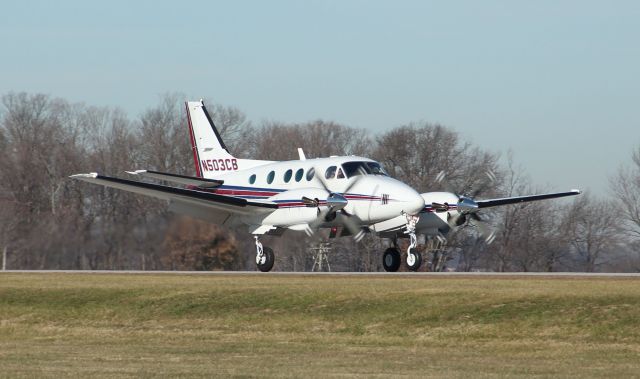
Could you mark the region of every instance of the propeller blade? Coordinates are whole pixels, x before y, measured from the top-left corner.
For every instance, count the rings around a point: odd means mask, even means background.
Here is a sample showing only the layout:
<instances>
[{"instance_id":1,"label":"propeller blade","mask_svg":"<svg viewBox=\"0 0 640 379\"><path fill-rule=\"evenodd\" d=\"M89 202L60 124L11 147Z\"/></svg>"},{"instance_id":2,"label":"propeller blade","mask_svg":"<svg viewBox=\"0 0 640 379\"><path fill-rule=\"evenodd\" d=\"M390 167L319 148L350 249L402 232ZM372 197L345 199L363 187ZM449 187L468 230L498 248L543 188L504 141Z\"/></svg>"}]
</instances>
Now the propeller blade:
<instances>
[{"instance_id":1,"label":"propeller blade","mask_svg":"<svg viewBox=\"0 0 640 379\"><path fill-rule=\"evenodd\" d=\"M469 216L474 220L473 224L477 229L480 236L484 239L486 244L490 244L494 241L496 237L496 233L491 227L486 224L485 220L477 213L470 213Z\"/></svg>"},{"instance_id":2,"label":"propeller blade","mask_svg":"<svg viewBox=\"0 0 640 379\"><path fill-rule=\"evenodd\" d=\"M448 181L446 173L444 170L438 173L435 178L435 182L442 185L445 190L449 192L453 193L458 197L465 197L473 199L482 193L486 191L488 187L489 187L498 180L497 176L491 169L487 169L485 173L486 179L479 179L480 183L478 187L474 189L470 186L465 188L460 192L456 191L454 186ZM467 195L468 196L460 196L459 193Z\"/></svg>"},{"instance_id":3,"label":"propeller blade","mask_svg":"<svg viewBox=\"0 0 640 379\"><path fill-rule=\"evenodd\" d=\"M335 218L336 212L340 212L343 217L340 219L345 228L350 232L356 242L360 241L364 236L364 232L361 226L354 220L353 216L348 213L343 209L349 203L343 194L348 192L367 172L363 167L359 167L360 175L355 176L344 190L342 194L333 192L329 189L328 184L325 179L318 172L315 168L312 168L314 177L328 193L327 202L327 208L320 210L318 199L311 199L307 197L302 197L302 200L305 205L318 208L318 215L316 219L308 224L305 232L310 236L314 234L323 223L332 221ZM377 189L376 186L374 193Z\"/></svg>"},{"instance_id":4,"label":"propeller blade","mask_svg":"<svg viewBox=\"0 0 640 379\"><path fill-rule=\"evenodd\" d=\"M309 223L308 223L307 227L305 231L308 236L311 236L317 232L321 224L325 222L327 217L331 211L330 207L322 210L321 211L319 207L316 219Z\"/></svg>"},{"instance_id":5,"label":"propeller blade","mask_svg":"<svg viewBox=\"0 0 640 379\"><path fill-rule=\"evenodd\" d=\"M329 188L327 183L324 177L314 168L311 169L314 171L314 178L317 179L325 190L330 193L332 193L332 192Z\"/></svg>"},{"instance_id":6,"label":"propeller blade","mask_svg":"<svg viewBox=\"0 0 640 379\"><path fill-rule=\"evenodd\" d=\"M364 236L364 232L360 225L355 222L351 215L346 212L347 211L342 210L341 213L344 217L342 218L344 225L351 234L356 242L359 242Z\"/></svg>"},{"instance_id":7,"label":"propeller blade","mask_svg":"<svg viewBox=\"0 0 640 379\"><path fill-rule=\"evenodd\" d=\"M483 221L476 215L477 216L472 218L477 221L474 222L474 226L478 229L479 235L484 239L486 244L488 245L492 243L495 239L496 237L496 233Z\"/></svg>"},{"instance_id":8,"label":"propeller blade","mask_svg":"<svg viewBox=\"0 0 640 379\"><path fill-rule=\"evenodd\" d=\"M448 220L447 220L450 227L463 225L464 222L459 223L459 221L463 216L463 214L462 213L458 213L454 215L453 215L450 213L448 213ZM466 221L466 220L467 219L463 220Z\"/></svg>"},{"instance_id":9,"label":"propeller blade","mask_svg":"<svg viewBox=\"0 0 640 379\"><path fill-rule=\"evenodd\" d=\"M455 220L455 224L456 226L460 226L464 225L467 221L467 216L465 213L461 213Z\"/></svg>"},{"instance_id":10,"label":"propeller blade","mask_svg":"<svg viewBox=\"0 0 640 379\"><path fill-rule=\"evenodd\" d=\"M436 183L442 186L442 189L447 192L453 193L455 196L459 198L460 196L452 184L447 178L446 172L443 170L436 175L435 180Z\"/></svg>"},{"instance_id":11,"label":"propeller blade","mask_svg":"<svg viewBox=\"0 0 640 379\"><path fill-rule=\"evenodd\" d=\"M343 193L348 193L354 186L363 177L367 174L366 170L361 166L357 168L360 175L358 175L354 176L352 180L348 185L343 191Z\"/></svg>"}]
</instances>

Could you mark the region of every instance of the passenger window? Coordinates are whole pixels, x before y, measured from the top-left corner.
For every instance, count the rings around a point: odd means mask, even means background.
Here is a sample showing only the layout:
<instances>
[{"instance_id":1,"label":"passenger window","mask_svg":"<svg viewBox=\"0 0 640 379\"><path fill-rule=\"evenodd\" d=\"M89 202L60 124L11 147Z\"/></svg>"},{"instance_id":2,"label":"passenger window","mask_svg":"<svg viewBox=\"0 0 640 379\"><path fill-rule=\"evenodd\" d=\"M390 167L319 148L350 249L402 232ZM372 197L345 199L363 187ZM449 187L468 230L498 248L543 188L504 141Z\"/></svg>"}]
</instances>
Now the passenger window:
<instances>
[{"instance_id":1,"label":"passenger window","mask_svg":"<svg viewBox=\"0 0 640 379\"><path fill-rule=\"evenodd\" d=\"M275 172L273 171L272 171L268 174L267 179L267 183L270 184L274 181L275 176Z\"/></svg>"},{"instance_id":2,"label":"passenger window","mask_svg":"<svg viewBox=\"0 0 640 379\"><path fill-rule=\"evenodd\" d=\"M296 171L295 178L296 182L300 182L303 176L304 171L303 169L299 169Z\"/></svg>"},{"instance_id":3,"label":"passenger window","mask_svg":"<svg viewBox=\"0 0 640 379\"><path fill-rule=\"evenodd\" d=\"M314 168L310 168L306 175L306 177L307 181L311 181L314 177L315 173L315 169Z\"/></svg>"},{"instance_id":4,"label":"passenger window","mask_svg":"<svg viewBox=\"0 0 640 379\"><path fill-rule=\"evenodd\" d=\"M331 166L326 170L325 174L325 178L328 179L333 179L335 176L337 167L335 166Z\"/></svg>"},{"instance_id":5,"label":"passenger window","mask_svg":"<svg viewBox=\"0 0 640 379\"><path fill-rule=\"evenodd\" d=\"M338 170L337 177L339 179L343 179L345 177L343 173L342 169L339 168Z\"/></svg>"},{"instance_id":6,"label":"passenger window","mask_svg":"<svg viewBox=\"0 0 640 379\"><path fill-rule=\"evenodd\" d=\"M254 174L250 176L249 181L250 184L254 184L256 180L256 175Z\"/></svg>"},{"instance_id":7,"label":"passenger window","mask_svg":"<svg viewBox=\"0 0 640 379\"><path fill-rule=\"evenodd\" d=\"M284 179L285 183L287 183L291 180L292 174L292 170L290 169L286 171L284 175Z\"/></svg>"}]
</instances>

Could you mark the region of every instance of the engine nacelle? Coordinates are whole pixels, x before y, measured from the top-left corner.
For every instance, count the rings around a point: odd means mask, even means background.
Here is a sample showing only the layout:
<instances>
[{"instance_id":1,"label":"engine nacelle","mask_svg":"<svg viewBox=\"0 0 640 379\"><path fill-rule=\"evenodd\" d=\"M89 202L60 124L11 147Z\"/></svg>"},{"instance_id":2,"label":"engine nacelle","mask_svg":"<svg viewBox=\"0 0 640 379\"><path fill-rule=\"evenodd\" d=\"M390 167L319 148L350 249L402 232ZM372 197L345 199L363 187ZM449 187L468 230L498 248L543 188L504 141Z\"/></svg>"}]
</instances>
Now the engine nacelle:
<instances>
[{"instance_id":1,"label":"engine nacelle","mask_svg":"<svg viewBox=\"0 0 640 379\"><path fill-rule=\"evenodd\" d=\"M308 188L306 189L296 189L282 192L269 198L268 200L278 204L279 208L264 219L262 223L285 228L292 226L298 226L305 225L315 220L318 215L318 208L314 206L308 206L301 200L305 197L313 200L317 199L320 206L322 207L326 206L326 200L329 195L327 191L316 188Z\"/></svg>"}]
</instances>

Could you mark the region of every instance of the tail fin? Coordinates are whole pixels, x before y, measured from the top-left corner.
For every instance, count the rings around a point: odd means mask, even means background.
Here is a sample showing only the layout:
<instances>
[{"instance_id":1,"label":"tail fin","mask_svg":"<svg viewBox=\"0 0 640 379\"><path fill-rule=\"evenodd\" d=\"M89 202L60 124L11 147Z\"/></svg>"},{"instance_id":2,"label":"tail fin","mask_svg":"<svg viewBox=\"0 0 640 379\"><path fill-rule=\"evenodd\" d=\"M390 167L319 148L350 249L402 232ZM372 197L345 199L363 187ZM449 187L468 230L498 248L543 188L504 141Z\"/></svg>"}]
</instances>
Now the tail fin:
<instances>
[{"instance_id":1,"label":"tail fin","mask_svg":"<svg viewBox=\"0 0 640 379\"><path fill-rule=\"evenodd\" d=\"M202 100L198 101L189 101L185 103L187 113L191 142L191 147L193 152L196 171L198 177L210 178L220 176L228 173L246 169L270 163L270 161L263 161L243 159L238 159L230 154Z\"/></svg>"},{"instance_id":2,"label":"tail fin","mask_svg":"<svg viewBox=\"0 0 640 379\"><path fill-rule=\"evenodd\" d=\"M191 145L193 151L197 177L202 177L213 176L207 174L222 174L228 171L234 171L238 170L238 160L230 154L202 101L196 102L186 102L186 108L190 131Z\"/></svg>"}]
</instances>

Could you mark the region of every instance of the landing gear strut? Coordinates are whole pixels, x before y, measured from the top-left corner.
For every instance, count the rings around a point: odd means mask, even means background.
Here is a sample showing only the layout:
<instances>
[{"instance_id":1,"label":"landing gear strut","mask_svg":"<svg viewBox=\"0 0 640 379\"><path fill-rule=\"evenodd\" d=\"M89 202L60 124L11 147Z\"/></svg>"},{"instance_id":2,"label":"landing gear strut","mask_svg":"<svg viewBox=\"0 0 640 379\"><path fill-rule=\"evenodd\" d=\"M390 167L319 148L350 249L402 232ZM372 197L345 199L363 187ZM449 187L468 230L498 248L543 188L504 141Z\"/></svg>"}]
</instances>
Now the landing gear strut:
<instances>
[{"instance_id":1,"label":"landing gear strut","mask_svg":"<svg viewBox=\"0 0 640 379\"><path fill-rule=\"evenodd\" d=\"M275 259L274 254L272 249L268 247L264 247L260 241L258 236L254 236L255 240L256 250L256 264L258 269L263 272L267 272L271 270L274 264Z\"/></svg>"},{"instance_id":2,"label":"landing gear strut","mask_svg":"<svg viewBox=\"0 0 640 379\"><path fill-rule=\"evenodd\" d=\"M421 265L422 261L422 257L420 253L416 250L417 242L417 238L415 233L416 225L419 220L419 216L415 216L407 214L405 214L407 221L405 234L409 235L410 243L407 249L407 255L406 262L407 266L410 271L418 271Z\"/></svg>"}]
</instances>

